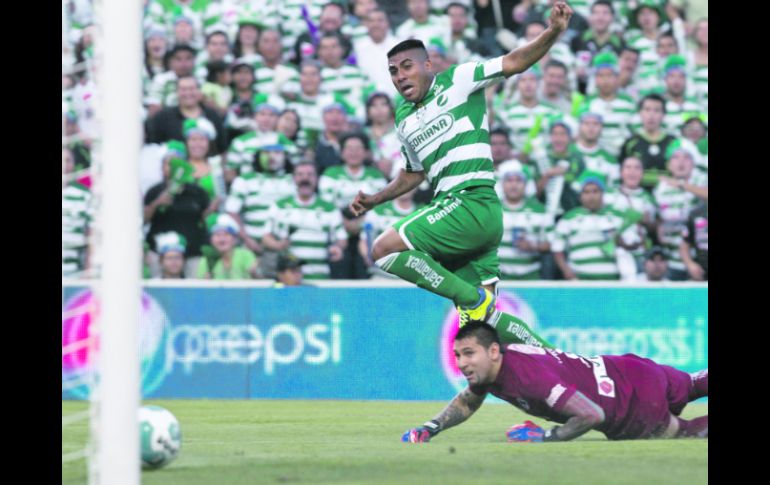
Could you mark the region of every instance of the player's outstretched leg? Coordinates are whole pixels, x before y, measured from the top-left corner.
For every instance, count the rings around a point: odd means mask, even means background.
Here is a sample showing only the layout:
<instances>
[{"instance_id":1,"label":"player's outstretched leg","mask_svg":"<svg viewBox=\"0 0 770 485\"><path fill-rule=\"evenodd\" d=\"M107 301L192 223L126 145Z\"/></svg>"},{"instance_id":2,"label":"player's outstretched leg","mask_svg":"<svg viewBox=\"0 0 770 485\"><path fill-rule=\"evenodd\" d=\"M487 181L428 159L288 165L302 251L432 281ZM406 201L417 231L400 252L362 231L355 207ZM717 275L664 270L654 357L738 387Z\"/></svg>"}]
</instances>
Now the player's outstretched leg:
<instances>
[{"instance_id":1,"label":"player's outstretched leg","mask_svg":"<svg viewBox=\"0 0 770 485\"><path fill-rule=\"evenodd\" d=\"M386 272L393 274L431 292L450 299L458 306L469 307L478 305L480 294L477 288L461 279L445 268L426 253L413 249L389 254L376 260L375 264Z\"/></svg>"},{"instance_id":2,"label":"player's outstretched leg","mask_svg":"<svg viewBox=\"0 0 770 485\"><path fill-rule=\"evenodd\" d=\"M502 344L520 343L548 348L554 348L554 346L534 332L523 320L507 313L495 310L491 317L487 323L496 330Z\"/></svg>"}]
</instances>

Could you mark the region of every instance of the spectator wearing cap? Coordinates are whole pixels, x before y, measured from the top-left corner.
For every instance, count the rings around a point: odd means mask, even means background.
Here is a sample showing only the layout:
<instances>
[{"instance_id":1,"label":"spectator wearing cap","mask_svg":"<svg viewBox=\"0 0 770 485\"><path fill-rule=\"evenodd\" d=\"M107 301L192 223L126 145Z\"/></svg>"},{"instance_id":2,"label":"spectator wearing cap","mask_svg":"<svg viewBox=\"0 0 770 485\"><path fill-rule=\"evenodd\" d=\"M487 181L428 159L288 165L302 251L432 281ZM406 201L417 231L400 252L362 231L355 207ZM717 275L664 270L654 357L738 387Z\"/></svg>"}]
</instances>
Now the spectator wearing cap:
<instances>
[{"instance_id":1,"label":"spectator wearing cap","mask_svg":"<svg viewBox=\"0 0 770 485\"><path fill-rule=\"evenodd\" d=\"M632 13L631 28L626 31L626 41L629 46L640 52L639 70L637 74L640 88L640 95L645 95L655 91L659 84L659 72L661 59L657 51L658 38L665 32L666 17L670 19L671 28L677 45L684 46L684 24L675 8L667 8L664 13L664 2L657 0L643 0L638 2Z\"/></svg>"},{"instance_id":2,"label":"spectator wearing cap","mask_svg":"<svg viewBox=\"0 0 770 485\"><path fill-rule=\"evenodd\" d=\"M184 126L185 146L188 161L192 166L193 170L192 174L193 180L205 190L212 202L207 210L207 215L217 211L227 195L224 177L222 160L220 155L212 155L213 148L212 144L215 134L213 126L206 118L185 120Z\"/></svg>"},{"instance_id":3,"label":"spectator wearing cap","mask_svg":"<svg viewBox=\"0 0 770 485\"><path fill-rule=\"evenodd\" d=\"M669 147L676 139L674 135L667 133L663 128L662 124L665 114L665 101L659 94L647 94L638 104L638 114L641 121L641 125L637 132L627 139L622 145L619 158L623 160L629 157L641 159L645 171L642 181L642 186L647 189L654 187L658 180L658 176L664 173L666 168L666 153Z\"/></svg>"},{"instance_id":4,"label":"spectator wearing cap","mask_svg":"<svg viewBox=\"0 0 770 485\"><path fill-rule=\"evenodd\" d=\"M278 255L276 274L276 283L272 286L275 288L280 288L304 285L303 280L302 267L306 262L288 252L284 252Z\"/></svg>"},{"instance_id":5,"label":"spectator wearing cap","mask_svg":"<svg viewBox=\"0 0 770 485\"><path fill-rule=\"evenodd\" d=\"M430 13L430 4L429 0L406 0L406 6L410 17L403 22L396 30L396 36L400 39L419 39L427 46L432 38L438 38L446 46L451 45L451 29L449 17L445 15L435 15Z\"/></svg>"},{"instance_id":6,"label":"spectator wearing cap","mask_svg":"<svg viewBox=\"0 0 770 485\"><path fill-rule=\"evenodd\" d=\"M687 84L686 61L684 56L676 54L665 58L664 73L665 91L662 96L666 101L666 112L663 123L666 130L672 134L678 134L687 117L688 116L706 111L697 101L695 97L688 96L686 92Z\"/></svg>"},{"instance_id":7,"label":"spectator wearing cap","mask_svg":"<svg viewBox=\"0 0 770 485\"><path fill-rule=\"evenodd\" d=\"M593 172L584 172L579 181L581 187L580 196L581 205L567 212L556 224L555 233L551 248L554 253L555 260L565 279L570 280L619 280L620 271L616 257L616 246L624 247L625 232L634 229L627 225L623 217L612 208L603 204L603 196L606 186L601 175Z\"/></svg>"},{"instance_id":8,"label":"spectator wearing cap","mask_svg":"<svg viewBox=\"0 0 770 485\"><path fill-rule=\"evenodd\" d=\"M541 256L549 250L554 228L554 219L552 214L546 213L545 207L534 198L526 197L526 185L531 179L527 169L519 161L511 161L502 164L499 172L503 193L502 201L503 215L503 236L498 251L500 262L501 279L524 280L541 279Z\"/></svg>"},{"instance_id":9,"label":"spectator wearing cap","mask_svg":"<svg viewBox=\"0 0 770 485\"><path fill-rule=\"evenodd\" d=\"M322 81L320 87L321 94L328 94L343 99L351 106L359 119L365 119L364 106L367 95L374 91L374 86L359 67L346 63L342 46L340 34L325 34L319 39L318 58L322 65L321 74Z\"/></svg>"},{"instance_id":10,"label":"spectator wearing cap","mask_svg":"<svg viewBox=\"0 0 770 485\"><path fill-rule=\"evenodd\" d=\"M294 65L282 62L281 33L276 29L264 29L260 35L258 42L258 52L262 58L255 65L256 90L261 93L291 97L296 97L300 90L299 83L299 72Z\"/></svg>"},{"instance_id":11,"label":"spectator wearing cap","mask_svg":"<svg viewBox=\"0 0 770 485\"><path fill-rule=\"evenodd\" d=\"M635 108L633 99L629 96L620 92L618 60L614 52L602 52L595 56L593 62L593 69L597 90L597 94L586 98L578 112L588 112L600 115L603 121L603 127L599 141L599 145L616 158L620 151L622 144L631 134L631 126Z\"/></svg>"},{"instance_id":12,"label":"spectator wearing cap","mask_svg":"<svg viewBox=\"0 0 770 485\"><path fill-rule=\"evenodd\" d=\"M197 80L192 76L184 76L176 79L176 95L178 99L178 105L163 108L156 114L148 119L145 124L146 132L146 142L151 143L164 143L170 140L185 141L184 124L186 120L193 120L206 119L214 129L215 136L212 151L213 155L222 153L226 147L225 132L222 119L217 112L202 103L203 96Z\"/></svg>"},{"instance_id":13,"label":"spectator wearing cap","mask_svg":"<svg viewBox=\"0 0 770 485\"><path fill-rule=\"evenodd\" d=\"M335 2L327 2L322 7L317 24L317 30L314 32L309 31L306 24L302 30L302 33L296 37L293 46L292 59L294 63L299 64L308 59L321 59L320 50L320 40L324 37L329 36L333 36L338 39L341 51L340 56L341 59L347 59L350 55L352 51L352 44L348 35L343 34L343 29L345 17L345 9L342 4Z\"/></svg>"},{"instance_id":14,"label":"spectator wearing cap","mask_svg":"<svg viewBox=\"0 0 770 485\"><path fill-rule=\"evenodd\" d=\"M177 106L178 102L177 91L177 82L181 77L193 76L194 66L194 59L197 52L192 47L185 45L175 45L171 50L167 52L165 63L169 70L154 76L145 97L144 102L148 110L148 117L150 117L165 107Z\"/></svg>"},{"instance_id":15,"label":"spectator wearing cap","mask_svg":"<svg viewBox=\"0 0 770 485\"><path fill-rule=\"evenodd\" d=\"M682 239L679 250L680 256L684 264L691 279L695 281L708 281L708 203L706 202L693 209L690 214L682 231Z\"/></svg>"},{"instance_id":16,"label":"spectator wearing cap","mask_svg":"<svg viewBox=\"0 0 770 485\"><path fill-rule=\"evenodd\" d=\"M610 189L618 186L620 178L620 168L616 156L612 154L602 147L599 142L603 129L603 119L601 115L597 113L586 111L581 114L579 119L578 132L577 138L575 144L576 148L582 155L588 170L600 173L604 176Z\"/></svg>"},{"instance_id":17,"label":"spectator wearing cap","mask_svg":"<svg viewBox=\"0 0 770 485\"><path fill-rule=\"evenodd\" d=\"M397 91L393 85L386 63L381 60L386 59L388 51L401 40L392 34L388 17L385 11L379 8L371 9L363 20L367 30L367 35L358 39L355 39L353 45L357 63L362 72L375 84L377 91L385 93L392 98L396 97Z\"/></svg>"},{"instance_id":18,"label":"spectator wearing cap","mask_svg":"<svg viewBox=\"0 0 770 485\"><path fill-rule=\"evenodd\" d=\"M688 276L687 269L681 258L679 247L682 239L682 232L691 211L702 201L708 201L708 178L694 169L695 149L691 143L681 140L676 140L667 150L668 170L671 176L660 176L660 180L653 191L658 213L658 240L666 252L669 260L669 279L676 281L686 280Z\"/></svg>"},{"instance_id":19,"label":"spectator wearing cap","mask_svg":"<svg viewBox=\"0 0 770 485\"><path fill-rule=\"evenodd\" d=\"M319 136L317 142L315 152L315 163L322 174L328 167L341 164L341 160L340 147L339 143L343 134L350 131L350 124L348 120L348 108L340 102L335 102L323 107L323 116L324 130Z\"/></svg>"},{"instance_id":20,"label":"spectator wearing cap","mask_svg":"<svg viewBox=\"0 0 770 485\"><path fill-rule=\"evenodd\" d=\"M75 161L71 151L65 148L62 153L62 276L74 277L87 268L87 257L88 239L92 217L91 192L88 187L77 181L75 172Z\"/></svg>"},{"instance_id":21,"label":"spectator wearing cap","mask_svg":"<svg viewBox=\"0 0 770 485\"><path fill-rule=\"evenodd\" d=\"M537 180L537 190L539 198L545 201L546 211L550 214L557 217L569 211L580 204L580 193L581 187L577 179L586 169L585 161L572 141L572 127L564 119L556 119L551 124L549 130L550 142L544 150L536 152L534 156Z\"/></svg>"},{"instance_id":22,"label":"spectator wearing cap","mask_svg":"<svg viewBox=\"0 0 770 485\"><path fill-rule=\"evenodd\" d=\"M239 226L239 234L245 246L256 254L262 255L264 251L261 241L267 229L267 224L270 206L276 201L292 195L295 191L295 186L287 170L289 164L284 147L280 144L263 146L256 151L252 164L253 170L242 174L235 179L230 188L230 192L224 207L225 211L235 219ZM267 257L274 259L275 255L271 255Z\"/></svg>"},{"instance_id":23,"label":"spectator wearing cap","mask_svg":"<svg viewBox=\"0 0 770 485\"><path fill-rule=\"evenodd\" d=\"M184 279L186 274L195 274L195 270L200 261L196 258L188 269L185 259L186 243L184 237L174 232L156 234L156 248L159 256L160 278L167 279Z\"/></svg>"},{"instance_id":24,"label":"spectator wearing cap","mask_svg":"<svg viewBox=\"0 0 770 485\"><path fill-rule=\"evenodd\" d=\"M292 175L295 186L295 194L275 202L269 210L268 225L262 243L267 248L278 252L288 250L308 263L303 266L303 274L306 279L328 279L330 275L329 263L340 261L347 246L347 235L343 225L340 211L333 205L322 200L317 194L317 170L315 164L303 161L296 165ZM267 276L273 276L267 271L262 272Z\"/></svg>"},{"instance_id":25,"label":"spectator wearing cap","mask_svg":"<svg viewBox=\"0 0 770 485\"><path fill-rule=\"evenodd\" d=\"M612 31L611 27L615 17L615 10L610 0L597 0L590 5L590 13L587 18L589 28L571 39L570 48L577 58L576 71L578 82L578 88L581 92L586 93L590 73L589 68L594 57L603 52L613 52L619 56L625 43L620 35Z\"/></svg>"},{"instance_id":26,"label":"spectator wearing cap","mask_svg":"<svg viewBox=\"0 0 770 485\"><path fill-rule=\"evenodd\" d=\"M669 281L667 276L668 270L668 264L665 251L659 246L654 246L646 251L644 257L643 270L644 271L637 275L637 281L659 282L664 281Z\"/></svg>"},{"instance_id":27,"label":"spectator wearing cap","mask_svg":"<svg viewBox=\"0 0 770 485\"><path fill-rule=\"evenodd\" d=\"M153 277L160 276L159 261L155 236L162 233L175 232L183 236L186 242L186 255L190 265L197 264L197 258L201 256L201 246L206 243L207 235L204 221L210 204L210 200L205 190L195 183L192 177L192 167L184 159L184 146L180 144L173 144L168 155L164 157L162 165L163 181L149 188L144 198L144 223L150 225L145 240L149 247L148 262Z\"/></svg>"},{"instance_id":28,"label":"spectator wearing cap","mask_svg":"<svg viewBox=\"0 0 770 485\"><path fill-rule=\"evenodd\" d=\"M433 38L425 46L432 65L432 71L435 73L439 73L444 71L449 68L452 64L447 56L447 47L437 38Z\"/></svg>"},{"instance_id":29,"label":"spectator wearing cap","mask_svg":"<svg viewBox=\"0 0 770 485\"><path fill-rule=\"evenodd\" d=\"M532 153L532 151L545 144L546 133L549 119L559 114L558 109L550 104L540 101L537 96L539 85L542 75L540 70L536 65L518 75L515 94L505 100L503 91L496 99L495 116L510 130L512 141L520 159L524 159Z\"/></svg>"},{"instance_id":30,"label":"spectator wearing cap","mask_svg":"<svg viewBox=\"0 0 770 485\"><path fill-rule=\"evenodd\" d=\"M255 115L254 118L257 129L239 136L232 140L227 155L227 164L225 172L226 180L231 182L236 176L251 172L253 168L253 162L256 152L265 146L282 145L290 159L294 159L297 155L297 148L284 134L276 131L279 114L285 107L285 101L279 96L259 93L254 96L252 104Z\"/></svg>"},{"instance_id":31,"label":"spectator wearing cap","mask_svg":"<svg viewBox=\"0 0 770 485\"><path fill-rule=\"evenodd\" d=\"M257 277L258 259L253 252L238 245L238 239L239 227L235 220L228 214L219 214L210 229L210 243L213 250L201 260L196 274L198 278L204 279L225 280L251 279Z\"/></svg>"},{"instance_id":32,"label":"spectator wearing cap","mask_svg":"<svg viewBox=\"0 0 770 485\"><path fill-rule=\"evenodd\" d=\"M254 70L250 64L236 60L230 68L233 92L233 98L232 102L228 108L224 123L227 131L227 143L229 147L233 139L256 129L256 123L254 120L254 115L252 103L256 94Z\"/></svg>"}]
</instances>

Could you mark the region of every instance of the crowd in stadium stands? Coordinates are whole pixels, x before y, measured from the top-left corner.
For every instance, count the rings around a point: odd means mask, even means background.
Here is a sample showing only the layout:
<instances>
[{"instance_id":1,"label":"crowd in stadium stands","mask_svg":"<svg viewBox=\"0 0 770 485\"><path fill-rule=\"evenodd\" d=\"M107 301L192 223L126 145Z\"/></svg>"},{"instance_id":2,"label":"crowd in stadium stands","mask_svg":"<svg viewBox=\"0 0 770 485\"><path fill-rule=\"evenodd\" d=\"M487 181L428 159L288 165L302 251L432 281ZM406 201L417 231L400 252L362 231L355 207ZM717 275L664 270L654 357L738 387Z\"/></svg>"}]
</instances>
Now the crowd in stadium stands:
<instances>
[{"instance_id":1,"label":"crowd in stadium stands","mask_svg":"<svg viewBox=\"0 0 770 485\"><path fill-rule=\"evenodd\" d=\"M435 70L500 55L537 36L546 26L550 0L499 1L503 18L497 18L491 0L347 0L144 0L143 107L145 143L140 162L145 228L145 278L275 279L280 271L301 271L300 280L383 278L392 277L373 266L369 253L374 239L388 226L432 199L428 183L357 218L346 208L359 190L373 194L395 177L404 164L394 126L394 108L402 99L390 81L385 53L400 40L417 37L425 43ZM569 28L539 64L487 90L490 141L504 213L504 234L499 251L502 279L592 279L640 281L708 280L708 10L707 1L625 0L568 1L574 11ZM88 227L93 217L89 169L96 129L93 109L96 87L87 67L94 55L93 11L89 0L70 0L66 9L72 58L63 58L62 111L64 125L62 207L62 273L68 277L88 276Z\"/></svg>"}]
</instances>

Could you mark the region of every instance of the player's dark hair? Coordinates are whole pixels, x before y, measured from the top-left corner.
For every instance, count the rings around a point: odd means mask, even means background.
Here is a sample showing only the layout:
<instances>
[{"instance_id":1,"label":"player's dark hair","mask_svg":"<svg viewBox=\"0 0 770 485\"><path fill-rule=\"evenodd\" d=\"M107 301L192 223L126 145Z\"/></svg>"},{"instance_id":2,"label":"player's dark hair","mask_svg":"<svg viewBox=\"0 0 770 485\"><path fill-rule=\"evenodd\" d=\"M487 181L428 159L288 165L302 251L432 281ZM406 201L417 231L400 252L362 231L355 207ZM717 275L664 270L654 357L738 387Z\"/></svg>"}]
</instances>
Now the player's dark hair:
<instances>
[{"instance_id":1,"label":"player's dark hair","mask_svg":"<svg viewBox=\"0 0 770 485\"><path fill-rule=\"evenodd\" d=\"M417 39L409 39L396 44L387 54L388 59L401 52L414 49L419 49L423 51L427 58L427 51L424 44L421 40Z\"/></svg>"},{"instance_id":2,"label":"player's dark hair","mask_svg":"<svg viewBox=\"0 0 770 485\"><path fill-rule=\"evenodd\" d=\"M478 322L471 322L460 328L455 337L455 342L470 337L475 337L480 345L486 349L488 349L494 343L500 344L499 336L495 330L487 324Z\"/></svg>"}]
</instances>

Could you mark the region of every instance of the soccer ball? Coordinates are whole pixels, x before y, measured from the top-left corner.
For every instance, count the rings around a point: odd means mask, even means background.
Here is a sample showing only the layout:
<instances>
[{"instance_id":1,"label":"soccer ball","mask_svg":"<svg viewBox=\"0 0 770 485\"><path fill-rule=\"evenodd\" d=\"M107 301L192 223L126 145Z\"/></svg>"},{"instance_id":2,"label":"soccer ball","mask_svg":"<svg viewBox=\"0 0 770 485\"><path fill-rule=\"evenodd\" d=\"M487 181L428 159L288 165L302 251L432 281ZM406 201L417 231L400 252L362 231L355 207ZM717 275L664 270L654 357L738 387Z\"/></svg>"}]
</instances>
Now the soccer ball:
<instances>
[{"instance_id":1,"label":"soccer ball","mask_svg":"<svg viewBox=\"0 0 770 485\"><path fill-rule=\"evenodd\" d=\"M168 410L159 406L149 405L140 407L139 418L141 445L141 457L142 467L146 469L155 469L165 467L178 456L181 446L181 435L179 423L175 416Z\"/></svg>"}]
</instances>

